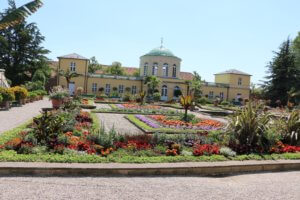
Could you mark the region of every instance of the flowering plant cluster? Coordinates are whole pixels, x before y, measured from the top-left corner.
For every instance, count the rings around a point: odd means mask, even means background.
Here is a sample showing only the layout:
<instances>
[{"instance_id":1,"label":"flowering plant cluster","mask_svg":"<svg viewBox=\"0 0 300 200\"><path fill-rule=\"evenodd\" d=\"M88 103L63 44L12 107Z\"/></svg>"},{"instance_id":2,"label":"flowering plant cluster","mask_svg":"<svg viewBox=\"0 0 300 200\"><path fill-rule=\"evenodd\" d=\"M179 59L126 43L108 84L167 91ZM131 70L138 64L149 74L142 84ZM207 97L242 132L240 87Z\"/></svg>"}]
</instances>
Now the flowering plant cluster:
<instances>
[{"instance_id":1,"label":"flowering plant cluster","mask_svg":"<svg viewBox=\"0 0 300 200\"><path fill-rule=\"evenodd\" d=\"M300 146L293 146L285 144L281 143L283 142L278 142L275 146L270 149L270 153L293 153L300 152Z\"/></svg>"},{"instance_id":2,"label":"flowering plant cluster","mask_svg":"<svg viewBox=\"0 0 300 200\"><path fill-rule=\"evenodd\" d=\"M193 155L195 156L210 155L215 154L219 154L220 152L220 147L217 145L205 144L203 145L196 145L194 148Z\"/></svg>"},{"instance_id":3,"label":"flowering plant cluster","mask_svg":"<svg viewBox=\"0 0 300 200\"><path fill-rule=\"evenodd\" d=\"M152 121L152 120L149 119L143 115L135 115L135 117L146 124L152 128L160 128L160 126Z\"/></svg>"},{"instance_id":4,"label":"flowering plant cluster","mask_svg":"<svg viewBox=\"0 0 300 200\"><path fill-rule=\"evenodd\" d=\"M136 140L129 140L126 142L115 142L114 145L117 149L120 148L126 149L134 151L139 150L147 150L152 148L152 145L146 141Z\"/></svg>"},{"instance_id":5,"label":"flowering plant cluster","mask_svg":"<svg viewBox=\"0 0 300 200\"><path fill-rule=\"evenodd\" d=\"M120 108L129 109L158 109L162 108L160 106L152 105L146 105L130 104L118 104L116 105Z\"/></svg>"},{"instance_id":6,"label":"flowering plant cluster","mask_svg":"<svg viewBox=\"0 0 300 200\"><path fill-rule=\"evenodd\" d=\"M157 121L158 122L164 126L173 126L177 128L185 128L183 127L199 129L204 130L215 130L219 129L224 125L218 121L205 119L200 119L200 121L196 123L190 122L186 122L182 120L176 119L169 119L171 118L163 115L151 115L150 118Z\"/></svg>"}]
</instances>

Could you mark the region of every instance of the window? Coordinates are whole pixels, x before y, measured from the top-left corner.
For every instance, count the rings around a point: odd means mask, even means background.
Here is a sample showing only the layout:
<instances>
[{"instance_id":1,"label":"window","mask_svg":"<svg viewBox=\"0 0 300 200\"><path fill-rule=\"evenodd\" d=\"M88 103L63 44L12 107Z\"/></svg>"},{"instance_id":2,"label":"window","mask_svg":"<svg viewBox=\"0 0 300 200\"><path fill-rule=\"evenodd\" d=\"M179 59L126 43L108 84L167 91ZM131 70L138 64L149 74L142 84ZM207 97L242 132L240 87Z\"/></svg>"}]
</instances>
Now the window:
<instances>
[{"instance_id":1,"label":"window","mask_svg":"<svg viewBox=\"0 0 300 200\"><path fill-rule=\"evenodd\" d=\"M124 85L119 85L119 92L121 95L124 91Z\"/></svg>"},{"instance_id":2,"label":"window","mask_svg":"<svg viewBox=\"0 0 300 200\"><path fill-rule=\"evenodd\" d=\"M210 91L208 97L208 98L213 99L214 95L214 92L212 91Z\"/></svg>"},{"instance_id":3,"label":"window","mask_svg":"<svg viewBox=\"0 0 300 200\"><path fill-rule=\"evenodd\" d=\"M174 89L174 97L176 97L176 98L182 95L182 93L179 86L175 86Z\"/></svg>"},{"instance_id":4,"label":"window","mask_svg":"<svg viewBox=\"0 0 300 200\"><path fill-rule=\"evenodd\" d=\"M167 86L165 85L163 85L162 88L161 96L165 97L165 95L166 97L168 93L167 89Z\"/></svg>"},{"instance_id":5,"label":"window","mask_svg":"<svg viewBox=\"0 0 300 200\"><path fill-rule=\"evenodd\" d=\"M168 77L168 65L166 62L163 66L163 75L164 77Z\"/></svg>"},{"instance_id":6,"label":"window","mask_svg":"<svg viewBox=\"0 0 300 200\"><path fill-rule=\"evenodd\" d=\"M92 92L95 93L97 92L97 83L92 83Z\"/></svg>"},{"instance_id":7,"label":"window","mask_svg":"<svg viewBox=\"0 0 300 200\"><path fill-rule=\"evenodd\" d=\"M239 78L238 81L238 85L242 85L242 78Z\"/></svg>"},{"instance_id":8,"label":"window","mask_svg":"<svg viewBox=\"0 0 300 200\"><path fill-rule=\"evenodd\" d=\"M131 89L132 94L136 94L137 92L137 87L136 86L132 86L132 91Z\"/></svg>"},{"instance_id":9,"label":"window","mask_svg":"<svg viewBox=\"0 0 300 200\"><path fill-rule=\"evenodd\" d=\"M148 63L145 63L144 68L144 76L147 76L148 72Z\"/></svg>"},{"instance_id":10,"label":"window","mask_svg":"<svg viewBox=\"0 0 300 200\"><path fill-rule=\"evenodd\" d=\"M110 84L106 84L105 90L105 94L108 95L110 94Z\"/></svg>"},{"instance_id":11,"label":"window","mask_svg":"<svg viewBox=\"0 0 300 200\"><path fill-rule=\"evenodd\" d=\"M152 68L152 75L157 75L158 69L158 64L156 63L155 62Z\"/></svg>"},{"instance_id":12,"label":"window","mask_svg":"<svg viewBox=\"0 0 300 200\"><path fill-rule=\"evenodd\" d=\"M175 63L173 66L172 73L172 77L175 78L176 78L176 71L177 69Z\"/></svg>"},{"instance_id":13,"label":"window","mask_svg":"<svg viewBox=\"0 0 300 200\"><path fill-rule=\"evenodd\" d=\"M220 92L220 99L224 99L224 93L222 92Z\"/></svg>"},{"instance_id":14,"label":"window","mask_svg":"<svg viewBox=\"0 0 300 200\"><path fill-rule=\"evenodd\" d=\"M76 70L76 63L75 62L71 62L70 65L70 70L71 72L75 72Z\"/></svg>"}]
</instances>

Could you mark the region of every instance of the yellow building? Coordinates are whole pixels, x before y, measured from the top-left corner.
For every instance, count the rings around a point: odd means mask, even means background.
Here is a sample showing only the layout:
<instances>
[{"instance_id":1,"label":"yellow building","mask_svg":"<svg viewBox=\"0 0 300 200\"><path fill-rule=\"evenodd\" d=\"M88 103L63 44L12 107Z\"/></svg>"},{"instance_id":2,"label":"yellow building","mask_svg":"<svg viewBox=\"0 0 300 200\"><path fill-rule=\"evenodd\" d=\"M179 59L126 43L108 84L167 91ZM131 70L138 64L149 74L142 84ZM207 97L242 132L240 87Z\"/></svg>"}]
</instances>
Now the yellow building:
<instances>
[{"instance_id":1,"label":"yellow building","mask_svg":"<svg viewBox=\"0 0 300 200\"><path fill-rule=\"evenodd\" d=\"M100 70L93 74L89 74L88 71L89 59L74 53L69 55L58 57L58 62L56 67L60 70L69 70L77 73L81 76L72 79L68 86L64 77L60 76L57 77L57 84L69 88L71 94L75 94L76 88L81 87L84 89L84 93L89 94L99 94L99 89L103 87L105 94L110 95L115 88L121 97L125 92L125 90L130 91L133 95L148 89L144 83L144 81L147 76L157 76L160 80L159 90L161 94L161 100L166 101L174 99L174 90L181 90L182 94L187 94L188 86L188 81L193 80L193 74L188 72L181 72L181 59L173 54L170 50L169 50L161 46L152 50L148 53L140 57L140 64L139 68L133 68L123 67L127 76L120 76L105 74L103 70ZM250 87L250 75L236 70L229 70L224 72L215 74L215 83L204 82L202 87L203 95L208 98L213 99L217 97L229 101L241 99L249 99ZM139 76L132 76L138 72L139 72Z\"/></svg>"}]
</instances>

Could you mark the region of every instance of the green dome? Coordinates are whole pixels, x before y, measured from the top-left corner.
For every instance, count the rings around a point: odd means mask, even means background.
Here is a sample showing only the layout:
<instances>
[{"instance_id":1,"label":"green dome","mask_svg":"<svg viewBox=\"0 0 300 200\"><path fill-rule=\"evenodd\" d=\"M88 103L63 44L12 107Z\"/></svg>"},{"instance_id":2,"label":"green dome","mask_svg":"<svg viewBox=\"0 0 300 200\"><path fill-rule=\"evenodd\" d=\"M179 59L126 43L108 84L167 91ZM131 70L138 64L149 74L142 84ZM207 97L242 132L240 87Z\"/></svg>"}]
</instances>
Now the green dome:
<instances>
[{"instance_id":1,"label":"green dome","mask_svg":"<svg viewBox=\"0 0 300 200\"><path fill-rule=\"evenodd\" d=\"M170 50L163 47L160 47L156 48L152 50L148 53L143 56L163 56L176 57Z\"/></svg>"}]
</instances>

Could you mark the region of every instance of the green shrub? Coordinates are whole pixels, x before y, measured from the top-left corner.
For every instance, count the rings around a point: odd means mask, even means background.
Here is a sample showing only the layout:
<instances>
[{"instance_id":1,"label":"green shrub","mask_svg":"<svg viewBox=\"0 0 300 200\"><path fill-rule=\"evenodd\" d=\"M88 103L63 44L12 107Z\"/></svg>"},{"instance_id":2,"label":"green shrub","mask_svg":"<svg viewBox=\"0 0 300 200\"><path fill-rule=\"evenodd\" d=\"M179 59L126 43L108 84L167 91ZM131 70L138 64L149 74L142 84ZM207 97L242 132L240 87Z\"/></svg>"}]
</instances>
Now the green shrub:
<instances>
[{"instance_id":1,"label":"green shrub","mask_svg":"<svg viewBox=\"0 0 300 200\"><path fill-rule=\"evenodd\" d=\"M230 102L226 101L222 101L221 104L221 105L226 106L230 105Z\"/></svg>"},{"instance_id":2,"label":"green shrub","mask_svg":"<svg viewBox=\"0 0 300 200\"><path fill-rule=\"evenodd\" d=\"M16 87L10 88L13 90L15 97L15 99L19 101L19 100L24 99L28 96L28 92L26 88L18 86L14 86Z\"/></svg>"},{"instance_id":3,"label":"green shrub","mask_svg":"<svg viewBox=\"0 0 300 200\"><path fill-rule=\"evenodd\" d=\"M36 81L34 82L28 82L25 84L25 88L29 91L44 90L45 90L44 83L40 81Z\"/></svg>"},{"instance_id":4,"label":"green shrub","mask_svg":"<svg viewBox=\"0 0 300 200\"><path fill-rule=\"evenodd\" d=\"M196 102L202 105L208 104L212 104L213 103L212 100L209 99L205 97L202 97Z\"/></svg>"},{"instance_id":5,"label":"green shrub","mask_svg":"<svg viewBox=\"0 0 300 200\"><path fill-rule=\"evenodd\" d=\"M153 100L157 102L160 101L161 95L159 92L157 92L153 94Z\"/></svg>"},{"instance_id":6,"label":"green shrub","mask_svg":"<svg viewBox=\"0 0 300 200\"><path fill-rule=\"evenodd\" d=\"M109 131L109 133L107 133L106 134L105 129L103 122L101 125L101 129L95 132L88 136L90 141L96 142L94 143L103 146L101 147L108 148L113 147L113 145L117 138L117 135L114 129L114 128Z\"/></svg>"},{"instance_id":7,"label":"green shrub","mask_svg":"<svg viewBox=\"0 0 300 200\"><path fill-rule=\"evenodd\" d=\"M228 147L221 147L220 150L220 154L225 156L226 157L235 157L236 156L236 152L231 149Z\"/></svg>"},{"instance_id":8,"label":"green shrub","mask_svg":"<svg viewBox=\"0 0 300 200\"><path fill-rule=\"evenodd\" d=\"M1 95L3 99L2 101L11 101L15 100L15 96L14 91L10 88L4 88L0 87L0 95Z\"/></svg>"},{"instance_id":9,"label":"green shrub","mask_svg":"<svg viewBox=\"0 0 300 200\"><path fill-rule=\"evenodd\" d=\"M0 104L3 100L2 94L1 93L0 96Z\"/></svg>"}]
</instances>

